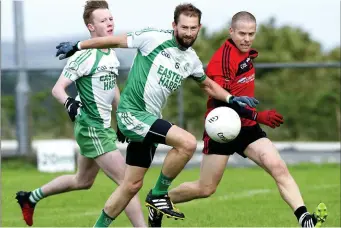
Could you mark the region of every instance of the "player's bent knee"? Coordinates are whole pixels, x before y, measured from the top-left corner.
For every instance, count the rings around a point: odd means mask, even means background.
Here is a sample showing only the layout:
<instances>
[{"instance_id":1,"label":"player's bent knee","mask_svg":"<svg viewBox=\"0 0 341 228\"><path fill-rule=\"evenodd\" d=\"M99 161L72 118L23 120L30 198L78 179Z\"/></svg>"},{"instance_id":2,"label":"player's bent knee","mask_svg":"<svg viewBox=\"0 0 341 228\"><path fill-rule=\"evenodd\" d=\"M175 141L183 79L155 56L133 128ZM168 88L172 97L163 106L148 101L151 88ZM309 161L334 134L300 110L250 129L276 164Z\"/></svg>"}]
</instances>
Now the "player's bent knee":
<instances>
[{"instance_id":1,"label":"player's bent knee","mask_svg":"<svg viewBox=\"0 0 341 228\"><path fill-rule=\"evenodd\" d=\"M84 183L84 186L83 184L82 189L86 190L90 189L93 185L93 182L86 182L88 183Z\"/></svg>"},{"instance_id":2,"label":"player's bent knee","mask_svg":"<svg viewBox=\"0 0 341 228\"><path fill-rule=\"evenodd\" d=\"M87 190L91 188L93 186L94 180L88 180L84 181L85 180L81 181L78 181L77 184L77 189Z\"/></svg>"},{"instance_id":3,"label":"player's bent knee","mask_svg":"<svg viewBox=\"0 0 341 228\"><path fill-rule=\"evenodd\" d=\"M179 151L179 152L184 153L191 157L196 149L197 143L196 138L190 133L174 125L172 127L167 134L166 139L166 144L173 147Z\"/></svg>"},{"instance_id":4,"label":"player's bent knee","mask_svg":"<svg viewBox=\"0 0 341 228\"><path fill-rule=\"evenodd\" d=\"M210 185L205 185L207 186L202 186L200 189L200 198L206 198L212 195L216 192L216 186Z\"/></svg>"},{"instance_id":5,"label":"player's bent knee","mask_svg":"<svg viewBox=\"0 0 341 228\"><path fill-rule=\"evenodd\" d=\"M126 192L133 196L142 188L143 184L143 180L138 180L140 181L130 182L122 183L122 186Z\"/></svg>"},{"instance_id":6,"label":"player's bent knee","mask_svg":"<svg viewBox=\"0 0 341 228\"><path fill-rule=\"evenodd\" d=\"M86 190L91 188L94 183L95 179L93 178L87 178L81 177L77 175L73 178L75 178L75 188L81 190Z\"/></svg>"},{"instance_id":7,"label":"player's bent knee","mask_svg":"<svg viewBox=\"0 0 341 228\"><path fill-rule=\"evenodd\" d=\"M189 136L185 138L187 139L184 139L182 146L184 151L187 153L188 153L188 155L192 156L195 151L197 146L197 142L195 137L192 135Z\"/></svg>"}]
</instances>

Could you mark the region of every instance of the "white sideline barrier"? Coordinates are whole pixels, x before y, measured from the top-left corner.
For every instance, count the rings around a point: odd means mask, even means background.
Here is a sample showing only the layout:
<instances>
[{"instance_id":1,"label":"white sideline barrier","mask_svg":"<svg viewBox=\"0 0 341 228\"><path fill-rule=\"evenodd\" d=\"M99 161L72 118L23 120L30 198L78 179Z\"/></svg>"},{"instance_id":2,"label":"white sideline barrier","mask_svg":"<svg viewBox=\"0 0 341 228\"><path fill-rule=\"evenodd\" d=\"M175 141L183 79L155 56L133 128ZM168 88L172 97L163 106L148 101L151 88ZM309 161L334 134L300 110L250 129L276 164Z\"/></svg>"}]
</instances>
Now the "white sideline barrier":
<instances>
[{"instance_id":1,"label":"white sideline barrier","mask_svg":"<svg viewBox=\"0 0 341 228\"><path fill-rule=\"evenodd\" d=\"M38 170L42 172L48 172L52 173L57 172L71 172L75 171L76 167L75 152L75 148L79 146L77 144L74 140L66 139L64 140L36 140L32 141L32 150L36 153L37 165ZM1 140L1 156L5 156L9 151L14 157L18 146L17 140Z\"/></svg>"},{"instance_id":2,"label":"white sideline barrier","mask_svg":"<svg viewBox=\"0 0 341 228\"><path fill-rule=\"evenodd\" d=\"M75 153L74 146L74 142L71 140L65 140L58 142L58 146L51 146L51 143L55 144L54 142L44 141L38 142L36 145L37 151L36 149L37 157L37 167L39 171L44 172L48 172L52 173L59 172L63 172L67 171L71 172L75 171L76 167Z\"/></svg>"},{"instance_id":3,"label":"white sideline barrier","mask_svg":"<svg viewBox=\"0 0 341 228\"><path fill-rule=\"evenodd\" d=\"M341 147L340 142L273 142L277 149L281 151L291 150L300 151L308 151L312 152L319 151L317 152L324 151L341 151ZM36 140L32 141L32 148L37 151L38 146L43 143L50 144L53 146L57 146L61 143L67 143L71 146L73 146L73 149L78 151L79 148L75 140L67 139L61 139L57 140ZM18 147L18 144L16 140L1 140L1 151L16 151ZM118 148L125 152L127 144L117 143ZM158 146L158 150L166 150L171 148L166 145L161 144ZM202 150L203 146L203 141L198 141L197 147L197 151Z\"/></svg>"},{"instance_id":4,"label":"white sideline barrier","mask_svg":"<svg viewBox=\"0 0 341 228\"><path fill-rule=\"evenodd\" d=\"M79 147L75 140L67 139L61 139L59 140L34 140L32 143L32 148L37 157L37 167L40 172L56 172L75 171L76 167L76 157ZM296 164L302 162L325 163L340 163L340 154L341 149L340 142L274 142L282 157L288 164ZM1 156L3 157L10 156L15 157L18 145L16 140L1 140ZM167 152L171 147L160 144L155 155L152 165L158 165L162 164ZM233 155L229 161L229 166L250 166L255 165L250 160L244 159L237 155ZM190 161L187 166L196 166L201 163L202 155L201 151L203 147L203 142L199 140L196 152ZM117 143L118 148L124 155L125 153L127 144Z\"/></svg>"},{"instance_id":5,"label":"white sideline barrier","mask_svg":"<svg viewBox=\"0 0 341 228\"><path fill-rule=\"evenodd\" d=\"M288 150L316 152L325 151L341 151L341 147L340 142L273 142L276 147L279 151L284 151ZM197 150L201 151L204 145L203 141L198 141L197 146ZM161 144L158 146L158 150L161 150L170 149L171 147ZM127 144L118 144L119 149L124 149L125 151L126 145Z\"/></svg>"}]
</instances>

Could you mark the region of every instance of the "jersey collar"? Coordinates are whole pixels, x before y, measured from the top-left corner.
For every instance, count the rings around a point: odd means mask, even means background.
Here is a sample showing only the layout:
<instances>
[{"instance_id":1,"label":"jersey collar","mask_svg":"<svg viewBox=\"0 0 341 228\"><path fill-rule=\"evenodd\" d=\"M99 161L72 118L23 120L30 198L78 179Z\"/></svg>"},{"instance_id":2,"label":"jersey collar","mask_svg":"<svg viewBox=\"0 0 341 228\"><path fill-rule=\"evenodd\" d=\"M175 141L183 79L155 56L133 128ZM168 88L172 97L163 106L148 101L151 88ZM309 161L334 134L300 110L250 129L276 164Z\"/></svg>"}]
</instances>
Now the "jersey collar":
<instances>
[{"instance_id":1,"label":"jersey collar","mask_svg":"<svg viewBox=\"0 0 341 228\"><path fill-rule=\"evenodd\" d=\"M236 43L235 45L234 41L230 38L226 41L232 44L233 46L237 48Z\"/></svg>"},{"instance_id":2,"label":"jersey collar","mask_svg":"<svg viewBox=\"0 0 341 228\"><path fill-rule=\"evenodd\" d=\"M111 51L111 50L112 49L108 48L107 52L104 51L100 49L96 49L105 55L109 55Z\"/></svg>"}]
</instances>

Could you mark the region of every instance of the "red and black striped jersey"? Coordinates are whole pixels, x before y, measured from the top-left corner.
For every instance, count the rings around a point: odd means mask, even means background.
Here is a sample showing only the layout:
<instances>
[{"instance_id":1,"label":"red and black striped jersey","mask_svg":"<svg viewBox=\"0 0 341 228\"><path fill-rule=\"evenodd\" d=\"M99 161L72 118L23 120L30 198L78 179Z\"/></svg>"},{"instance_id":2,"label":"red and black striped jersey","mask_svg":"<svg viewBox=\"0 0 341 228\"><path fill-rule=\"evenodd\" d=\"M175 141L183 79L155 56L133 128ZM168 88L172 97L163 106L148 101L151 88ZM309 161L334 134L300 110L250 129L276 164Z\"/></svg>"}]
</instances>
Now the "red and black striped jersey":
<instances>
[{"instance_id":1,"label":"red and black striped jersey","mask_svg":"<svg viewBox=\"0 0 341 228\"><path fill-rule=\"evenodd\" d=\"M207 76L209 77L233 95L236 96L245 96L254 97L254 91L255 69L253 63L253 59L257 57L258 53L256 50L252 49L248 52L245 53L240 51L235 45L232 39L228 39L214 54L209 63L207 67L206 72ZM206 115L213 109L217 107L217 104L212 97L209 97L207 104L207 110ZM241 118L242 122L242 126L251 126L257 123L252 120Z\"/></svg>"}]
</instances>

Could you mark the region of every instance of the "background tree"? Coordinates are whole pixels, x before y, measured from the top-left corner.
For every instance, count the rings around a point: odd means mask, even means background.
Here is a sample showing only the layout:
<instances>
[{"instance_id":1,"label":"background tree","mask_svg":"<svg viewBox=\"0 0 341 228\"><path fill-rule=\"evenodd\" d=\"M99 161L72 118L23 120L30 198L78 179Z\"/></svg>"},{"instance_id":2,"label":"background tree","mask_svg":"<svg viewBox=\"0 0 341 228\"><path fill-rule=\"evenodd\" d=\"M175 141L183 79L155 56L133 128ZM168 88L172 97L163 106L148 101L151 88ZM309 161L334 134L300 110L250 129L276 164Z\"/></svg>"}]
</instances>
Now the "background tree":
<instances>
[{"instance_id":1,"label":"background tree","mask_svg":"<svg viewBox=\"0 0 341 228\"><path fill-rule=\"evenodd\" d=\"M284 115L285 123L278 129L273 130L264 126L270 138L279 141L297 140L306 141L338 141L340 137L340 78L340 69L328 69L324 68L312 69L305 68L299 69L256 69L256 98L260 100L259 110L270 109L274 108ZM266 22L259 25L256 38L253 47L259 51L259 56L255 59L255 63L296 62L315 62L340 61L340 46L328 52L323 51L320 43L312 39L308 32L298 27L286 26L277 26L275 19L271 18ZM31 121L30 125L33 138L73 138L73 127L63 106L58 103L51 95L51 89L61 72L29 72L31 91L31 101L30 105ZM185 80L183 84L185 119L185 128L195 134L197 138L201 139L204 126L204 115L206 108L207 96L193 80ZM16 80L14 73L6 73L2 78L1 89L2 93L1 132L3 139L15 139L15 121L14 88ZM214 33L209 34L204 26L194 47L203 63L208 63L213 54L228 37L228 22L226 27ZM175 123L178 123L178 113L177 92L169 98L168 103L163 113L164 117ZM75 90L71 87L70 93L75 96ZM124 88L124 82L120 81L120 87ZM117 125L113 120L113 126Z\"/></svg>"},{"instance_id":2,"label":"background tree","mask_svg":"<svg viewBox=\"0 0 341 228\"><path fill-rule=\"evenodd\" d=\"M281 128L273 130L264 126L270 137L276 140L339 140L340 112L340 76L339 69L322 69L256 69L256 97L262 102L257 109L261 110L274 108L284 115L285 123ZM269 63L282 62L313 62L340 61L340 50L339 46L328 53L324 53L319 43L311 38L309 34L300 28L287 26L276 26L275 20L272 18L267 22L258 26L257 36L253 47L259 51L259 55L255 62ZM203 118L207 96L199 89L195 82L185 81L184 88L186 128L192 132L196 132L197 137L201 137L203 126ZM207 63L213 54L228 37L228 25L226 28L210 35L203 29L194 47L202 61ZM176 98L174 95L168 102L172 105L167 106L165 113L176 122Z\"/></svg>"}]
</instances>

